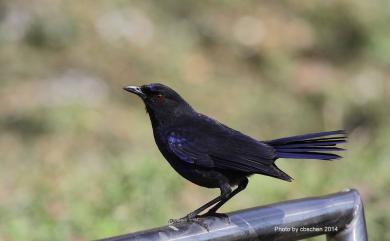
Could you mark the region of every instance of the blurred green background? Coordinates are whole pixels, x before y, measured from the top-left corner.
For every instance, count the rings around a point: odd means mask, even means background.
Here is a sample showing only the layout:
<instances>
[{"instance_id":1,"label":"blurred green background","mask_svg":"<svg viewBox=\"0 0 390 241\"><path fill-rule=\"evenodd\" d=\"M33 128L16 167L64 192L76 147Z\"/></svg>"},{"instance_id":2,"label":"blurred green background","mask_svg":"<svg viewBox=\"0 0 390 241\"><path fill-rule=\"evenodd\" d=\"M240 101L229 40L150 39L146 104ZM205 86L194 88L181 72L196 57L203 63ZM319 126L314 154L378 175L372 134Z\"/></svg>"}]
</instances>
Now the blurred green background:
<instances>
[{"instance_id":1,"label":"blurred green background","mask_svg":"<svg viewBox=\"0 0 390 241\"><path fill-rule=\"evenodd\" d=\"M234 128L263 140L304 133L345 128L349 130L350 137L344 159L333 162L305 160L279 160L278 165L296 179L291 183L261 176L253 176L247 189L222 209L228 211L291 199L330 193L349 187L358 188L364 200L370 241L390 240L390 176L390 104L390 2L385 0L295 1L126 1L122 0L70 1L53 0L19 1L0 1L0 240L88 240L126 233L167 224L167 219L180 217L217 195L220 191L204 189L186 181L173 171L155 146L148 117L140 100L122 91L123 85L159 82L172 86L199 111L213 117Z\"/></svg>"}]
</instances>

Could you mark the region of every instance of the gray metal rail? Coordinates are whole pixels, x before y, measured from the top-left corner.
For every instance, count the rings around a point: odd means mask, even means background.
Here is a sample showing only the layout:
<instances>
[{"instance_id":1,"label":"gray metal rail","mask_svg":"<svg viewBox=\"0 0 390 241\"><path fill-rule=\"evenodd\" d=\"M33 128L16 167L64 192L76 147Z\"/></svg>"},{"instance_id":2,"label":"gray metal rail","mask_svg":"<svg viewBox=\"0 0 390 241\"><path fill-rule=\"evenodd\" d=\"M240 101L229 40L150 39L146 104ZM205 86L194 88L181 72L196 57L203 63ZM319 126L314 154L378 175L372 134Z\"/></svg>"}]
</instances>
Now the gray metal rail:
<instances>
[{"instance_id":1,"label":"gray metal rail","mask_svg":"<svg viewBox=\"0 0 390 241\"><path fill-rule=\"evenodd\" d=\"M100 241L146 241L169 240L181 241L194 240L272 240L284 241L298 240L320 235L326 234L328 241L368 241L362 201L358 192L353 189L325 196L288 201L234 212L228 214L228 219L213 217L207 218L203 221L208 225L208 230L201 226L195 223L182 223L179 225L172 225L125 235L103 239Z\"/></svg>"}]
</instances>

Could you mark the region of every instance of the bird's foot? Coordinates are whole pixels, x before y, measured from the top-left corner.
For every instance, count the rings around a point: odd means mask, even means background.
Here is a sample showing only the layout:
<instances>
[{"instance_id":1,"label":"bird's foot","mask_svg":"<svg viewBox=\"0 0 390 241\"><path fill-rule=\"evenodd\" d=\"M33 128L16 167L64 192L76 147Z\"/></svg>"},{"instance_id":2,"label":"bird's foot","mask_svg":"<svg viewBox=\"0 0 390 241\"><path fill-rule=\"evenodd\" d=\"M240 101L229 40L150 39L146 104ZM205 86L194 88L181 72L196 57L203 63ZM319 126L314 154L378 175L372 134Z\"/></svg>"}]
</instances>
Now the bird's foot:
<instances>
[{"instance_id":1,"label":"bird's foot","mask_svg":"<svg viewBox=\"0 0 390 241\"><path fill-rule=\"evenodd\" d=\"M187 216L177 219L170 219L168 222L169 225L181 224L186 223L191 223L189 222L195 223L204 228L208 231L209 231L209 226L203 221L205 221L203 217L199 216L187 215Z\"/></svg>"},{"instance_id":2,"label":"bird's foot","mask_svg":"<svg viewBox=\"0 0 390 241\"><path fill-rule=\"evenodd\" d=\"M215 217L226 220L230 225L230 219L228 215L223 213L211 212L205 212L207 213L197 216L202 218L211 217Z\"/></svg>"}]
</instances>

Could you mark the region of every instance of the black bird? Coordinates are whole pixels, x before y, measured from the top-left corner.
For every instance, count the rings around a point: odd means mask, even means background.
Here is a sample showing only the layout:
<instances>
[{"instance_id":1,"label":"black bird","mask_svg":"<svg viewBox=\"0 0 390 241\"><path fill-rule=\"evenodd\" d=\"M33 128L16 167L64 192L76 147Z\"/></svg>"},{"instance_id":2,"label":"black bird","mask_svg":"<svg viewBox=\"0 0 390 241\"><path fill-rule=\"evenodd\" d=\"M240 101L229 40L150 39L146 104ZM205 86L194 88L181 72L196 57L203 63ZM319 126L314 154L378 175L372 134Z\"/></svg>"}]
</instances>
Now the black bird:
<instances>
[{"instance_id":1,"label":"black bird","mask_svg":"<svg viewBox=\"0 0 390 241\"><path fill-rule=\"evenodd\" d=\"M139 86L128 86L123 88L127 91L136 94L143 100L150 117L155 141L160 151L173 168L182 176L188 180L198 185L209 188L219 188L221 192L219 196L179 220L194 220L198 217L212 215L222 215L215 213L219 208L236 194L245 189L248 183L248 176L255 174L265 175L291 182L292 178L277 167L275 161L279 158L334 160L341 156L328 152L344 150L335 145L346 142L346 132L342 130L307 134L266 141L260 141L233 129L205 115L196 112L180 95L170 88L164 85L156 83ZM199 216L206 208L211 208L204 214Z\"/></svg>"}]
</instances>

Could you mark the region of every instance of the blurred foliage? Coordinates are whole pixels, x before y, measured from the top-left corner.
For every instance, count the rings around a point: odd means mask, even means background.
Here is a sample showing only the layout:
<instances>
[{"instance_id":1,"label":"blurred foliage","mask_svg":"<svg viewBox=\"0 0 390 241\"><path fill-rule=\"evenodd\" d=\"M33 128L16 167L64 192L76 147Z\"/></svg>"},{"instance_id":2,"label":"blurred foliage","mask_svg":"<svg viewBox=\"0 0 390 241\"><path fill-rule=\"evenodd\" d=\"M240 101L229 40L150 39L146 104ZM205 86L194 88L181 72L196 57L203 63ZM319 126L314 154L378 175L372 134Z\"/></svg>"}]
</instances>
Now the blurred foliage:
<instances>
[{"instance_id":1,"label":"blurred foliage","mask_svg":"<svg viewBox=\"0 0 390 241\"><path fill-rule=\"evenodd\" d=\"M279 166L296 179L292 184L267 177L253 176L247 190L232 200L223 210L234 210L289 199L335 192L348 187L356 187L364 198L370 241L390 240L390 194L389 160L390 156L389 96L390 90L390 2L385 0L297 1L122 1L81 1L39 0L35 1L0 1L0 150L1 156L0 181L0 240L86 240L115 235L166 224L168 219L182 216L218 194L218 190L206 190L187 182L172 170L155 146L148 117L140 100L123 92L121 86L161 81L179 91L197 110L214 117L234 128L260 139L269 139L308 132L346 128L351 133L344 159L331 163L297 160L278 160Z\"/></svg>"}]
</instances>

